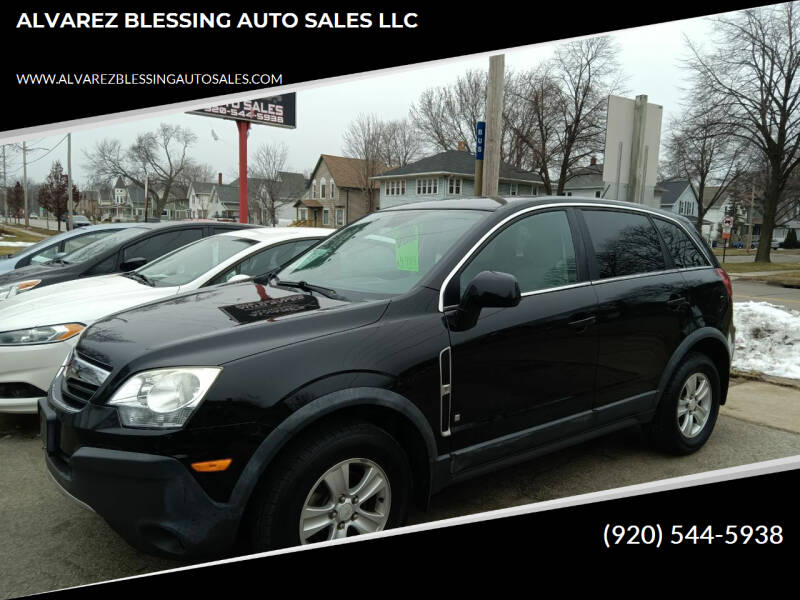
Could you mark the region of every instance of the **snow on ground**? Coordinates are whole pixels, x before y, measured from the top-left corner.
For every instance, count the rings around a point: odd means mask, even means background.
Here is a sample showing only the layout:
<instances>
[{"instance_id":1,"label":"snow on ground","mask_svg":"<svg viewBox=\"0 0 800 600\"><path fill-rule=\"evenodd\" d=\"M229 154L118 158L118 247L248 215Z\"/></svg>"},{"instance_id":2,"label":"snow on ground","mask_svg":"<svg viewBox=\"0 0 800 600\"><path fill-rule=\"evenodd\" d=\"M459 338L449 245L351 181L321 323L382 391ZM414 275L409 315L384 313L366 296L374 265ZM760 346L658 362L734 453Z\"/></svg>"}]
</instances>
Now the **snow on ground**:
<instances>
[{"instance_id":1,"label":"snow on ground","mask_svg":"<svg viewBox=\"0 0 800 600\"><path fill-rule=\"evenodd\" d=\"M765 302L736 302L734 306L734 324L736 329L735 348L733 367L744 370L758 371L769 375L800 379L800 311L790 310Z\"/></svg>"},{"instance_id":2,"label":"snow on ground","mask_svg":"<svg viewBox=\"0 0 800 600\"><path fill-rule=\"evenodd\" d=\"M15 238L16 236L11 235L9 236L0 236L0 245L8 247L25 247L33 245L36 242L21 242L7 241Z\"/></svg>"}]
</instances>

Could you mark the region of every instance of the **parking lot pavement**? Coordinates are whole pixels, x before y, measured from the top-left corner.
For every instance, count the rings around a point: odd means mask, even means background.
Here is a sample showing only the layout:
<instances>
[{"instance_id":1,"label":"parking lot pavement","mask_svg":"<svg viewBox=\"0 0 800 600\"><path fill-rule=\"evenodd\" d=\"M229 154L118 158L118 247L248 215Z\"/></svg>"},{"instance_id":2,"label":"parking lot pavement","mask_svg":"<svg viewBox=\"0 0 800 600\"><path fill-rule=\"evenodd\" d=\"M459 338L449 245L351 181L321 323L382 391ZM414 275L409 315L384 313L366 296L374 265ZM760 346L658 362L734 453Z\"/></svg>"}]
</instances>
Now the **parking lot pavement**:
<instances>
[{"instance_id":1,"label":"parking lot pavement","mask_svg":"<svg viewBox=\"0 0 800 600\"><path fill-rule=\"evenodd\" d=\"M710 441L698 453L685 457L664 456L645 445L638 429L630 429L453 486L434 497L429 512L415 510L409 517L412 524L596 491L800 454L799 420L783 419L776 428L762 423L769 411L790 414L791 410L800 411L800 388L746 382L734 385ZM10 597L172 568L183 563L143 555L129 547L98 516L83 509L62 495L48 476L42 460L37 419L33 416L0 415L0 546L0 598ZM759 403L766 403L770 410L758 411Z\"/></svg>"},{"instance_id":2,"label":"parking lot pavement","mask_svg":"<svg viewBox=\"0 0 800 600\"><path fill-rule=\"evenodd\" d=\"M766 302L781 306L787 309L800 310L800 289L796 288L786 288L779 286L769 285L763 282L753 281L749 281L743 277L737 277L733 279L732 285L734 301L737 302L749 301Z\"/></svg>"}]
</instances>

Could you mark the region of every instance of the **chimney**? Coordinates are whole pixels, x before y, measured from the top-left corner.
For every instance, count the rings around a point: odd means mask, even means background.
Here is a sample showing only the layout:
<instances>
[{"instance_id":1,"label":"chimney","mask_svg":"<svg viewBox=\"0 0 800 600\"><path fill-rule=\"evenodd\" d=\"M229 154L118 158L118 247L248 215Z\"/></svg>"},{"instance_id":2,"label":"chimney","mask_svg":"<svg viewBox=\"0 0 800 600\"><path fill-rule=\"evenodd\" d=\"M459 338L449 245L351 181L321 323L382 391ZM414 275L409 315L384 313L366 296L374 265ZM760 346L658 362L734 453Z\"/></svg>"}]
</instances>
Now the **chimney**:
<instances>
[{"instance_id":1,"label":"chimney","mask_svg":"<svg viewBox=\"0 0 800 600\"><path fill-rule=\"evenodd\" d=\"M223 175L220 171L218 174L218 185L223 185Z\"/></svg>"},{"instance_id":2,"label":"chimney","mask_svg":"<svg viewBox=\"0 0 800 600\"><path fill-rule=\"evenodd\" d=\"M467 147L465 142L463 141L459 141L458 144L458 151L462 152L466 151Z\"/></svg>"},{"instance_id":3,"label":"chimney","mask_svg":"<svg viewBox=\"0 0 800 600\"><path fill-rule=\"evenodd\" d=\"M595 156L592 156L590 160L590 166L594 166L597 165L597 160Z\"/></svg>"}]
</instances>

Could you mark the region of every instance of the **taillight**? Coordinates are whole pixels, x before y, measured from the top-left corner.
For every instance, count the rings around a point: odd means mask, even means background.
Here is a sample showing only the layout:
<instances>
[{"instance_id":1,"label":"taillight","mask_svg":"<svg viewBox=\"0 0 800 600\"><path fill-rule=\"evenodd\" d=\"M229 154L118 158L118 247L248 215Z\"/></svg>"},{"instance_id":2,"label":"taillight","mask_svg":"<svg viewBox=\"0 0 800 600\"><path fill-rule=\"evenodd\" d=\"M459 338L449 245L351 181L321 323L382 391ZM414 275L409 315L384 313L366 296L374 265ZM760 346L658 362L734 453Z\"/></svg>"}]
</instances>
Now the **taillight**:
<instances>
[{"instance_id":1,"label":"taillight","mask_svg":"<svg viewBox=\"0 0 800 600\"><path fill-rule=\"evenodd\" d=\"M717 268L716 272L724 284L730 298L732 298L732 284L729 276L725 270L721 268Z\"/></svg>"}]
</instances>

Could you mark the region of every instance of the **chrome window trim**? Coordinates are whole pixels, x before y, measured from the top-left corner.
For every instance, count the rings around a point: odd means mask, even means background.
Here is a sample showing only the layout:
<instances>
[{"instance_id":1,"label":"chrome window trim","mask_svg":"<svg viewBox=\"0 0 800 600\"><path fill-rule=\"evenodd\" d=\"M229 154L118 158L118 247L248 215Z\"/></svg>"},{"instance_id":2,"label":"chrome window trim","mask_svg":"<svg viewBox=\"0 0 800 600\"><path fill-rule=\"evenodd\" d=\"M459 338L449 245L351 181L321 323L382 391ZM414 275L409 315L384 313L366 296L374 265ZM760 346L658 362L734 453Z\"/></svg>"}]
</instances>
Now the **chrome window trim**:
<instances>
[{"instance_id":1,"label":"chrome window trim","mask_svg":"<svg viewBox=\"0 0 800 600\"><path fill-rule=\"evenodd\" d=\"M513 213L496 224L477 241L465 254L445 278L439 290L438 311L444 312L444 294L453 277L474 254L481 245L499 229L511 221L525 214L545 209L574 207L583 208L604 208L643 213L672 222L688 235L691 241L698 247L691 235L677 218L657 213L649 208L634 206L629 207L610 204L591 202L560 202L540 205L529 207ZM568 286L561 286L557 288L547 288L526 293L521 295L526 296L579 286L578 284L587 285L644 276L705 268L714 268L712 263L704 249L700 249L701 253L709 262L708 266L676 269L587 281Z\"/></svg>"},{"instance_id":2,"label":"chrome window trim","mask_svg":"<svg viewBox=\"0 0 800 600\"><path fill-rule=\"evenodd\" d=\"M533 295L537 295L545 293L558 291L580 287L590 286L593 283L590 281L584 281L566 285L544 288L521 293L521 297L525 297Z\"/></svg>"}]
</instances>

